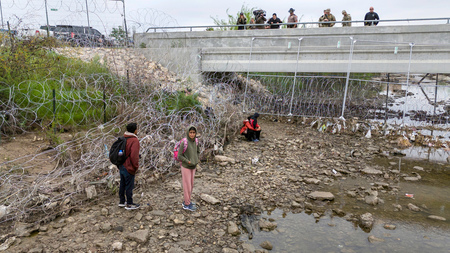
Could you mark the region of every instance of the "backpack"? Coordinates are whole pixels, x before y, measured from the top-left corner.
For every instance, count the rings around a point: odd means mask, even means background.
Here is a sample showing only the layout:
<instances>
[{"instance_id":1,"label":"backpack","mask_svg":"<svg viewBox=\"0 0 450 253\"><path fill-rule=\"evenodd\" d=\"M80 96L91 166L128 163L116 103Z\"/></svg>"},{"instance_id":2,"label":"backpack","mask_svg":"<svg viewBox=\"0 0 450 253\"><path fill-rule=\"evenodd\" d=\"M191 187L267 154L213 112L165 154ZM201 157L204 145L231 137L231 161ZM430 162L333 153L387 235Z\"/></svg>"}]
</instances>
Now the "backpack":
<instances>
[{"instance_id":1,"label":"backpack","mask_svg":"<svg viewBox=\"0 0 450 253\"><path fill-rule=\"evenodd\" d=\"M174 160L178 162L180 162L180 160L178 158L179 148L181 144L182 141L184 143L183 152L183 154L186 150L188 145L187 140L187 138L183 138L183 139L176 143L176 144L173 151L174 155ZM198 145L198 140L196 137L195 140L196 145Z\"/></svg>"},{"instance_id":2,"label":"backpack","mask_svg":"<svg viewBox=\"0 0 450 253\"><path fill-rule=\"evenodd\" d=\"M119 137L112 145L109 152L109 158L112 164L117 165L117 166L121 165L126 161L127 157L126 153L125 152L127 140L130 137Z\"/></svg>"}]
</instances>

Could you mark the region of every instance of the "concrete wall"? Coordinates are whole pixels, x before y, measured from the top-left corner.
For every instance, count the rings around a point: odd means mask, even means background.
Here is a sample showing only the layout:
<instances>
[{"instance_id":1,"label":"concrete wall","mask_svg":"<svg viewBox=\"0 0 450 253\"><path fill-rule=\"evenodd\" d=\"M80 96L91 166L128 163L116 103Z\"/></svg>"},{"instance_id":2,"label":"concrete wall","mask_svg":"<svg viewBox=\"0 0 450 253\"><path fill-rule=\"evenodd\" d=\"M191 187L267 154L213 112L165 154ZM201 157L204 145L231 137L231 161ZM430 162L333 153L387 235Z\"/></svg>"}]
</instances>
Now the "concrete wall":
<instances>
[{"instance_id":1,"label":"concrete wall","mask_svg":"<svg viewBox=\"0 0 450 253\"><path fill-rule=\"evenodd\" d=\"M192 75L198 76L200 71L243 72L314 72L346 72L348 67L350 45L351 39L356 40L351 68L351 72L407 72L409 59L410 43L414 43L411 72L420 73L450 73L450 24L436 25L353 27L281 29L273 30L269 29L263 30L184 32L167 32L135 34L135 45L146 44L147 49L143 49L144 55L161 63L184 77ZM301 37L300 52L299 41ZM178 67L173 69L170 65Z\"/></svg>"}]
</instances>

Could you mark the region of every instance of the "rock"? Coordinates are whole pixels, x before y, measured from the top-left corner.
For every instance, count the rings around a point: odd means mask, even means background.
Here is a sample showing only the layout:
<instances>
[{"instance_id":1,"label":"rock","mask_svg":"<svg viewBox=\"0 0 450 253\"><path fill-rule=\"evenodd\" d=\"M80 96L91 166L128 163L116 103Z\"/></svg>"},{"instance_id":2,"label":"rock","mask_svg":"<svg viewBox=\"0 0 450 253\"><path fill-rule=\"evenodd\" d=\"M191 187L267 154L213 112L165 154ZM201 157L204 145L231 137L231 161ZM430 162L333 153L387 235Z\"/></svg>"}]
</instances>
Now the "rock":
<instances>
[{"instance_id":1,"label":"rock","mask_svg":"<svg viewBox=\"0 0 450 253\"><path fill-rule=\"evenodd\" d=\"M227 157L226 156L216 155L214 158L215 161L219 163L228 162L228 163L232 163L232 164L236 163L235 159Z\"/></svg>"},{"instance_id":2,"label":"rock","mask_svg":"<svg viewBox=\"0 0 450 253\"><path fill-rule=\"evenodd\" d=\"M222 251L224 253L238 253L240 252L236 250L231 248L223 248Z\"/></svg>"},{"instance_id":3,"label":"rock","mask_svg":"<svg viewBox=\"0 0 450 253\"><path fill-rule=\"evenodd\" d=\"M390 230L395 230L396 228L396 226L391 224L386 224L385 223L384 228Z\"/></svg>"},{"instance_id":4,"label":"rock","mask_svg":"<svg viewBox=\"0 0 450 253\"><path fill-rule=\"evenodd\" d=\"M379 175L383 174L383 172L379 170L372 168L367 167L361 171L362 173L372 175Z\"/></svg>"},{"instance_id":5,"label":"rock","mask_svg":"<svg viewBox=\"0 0 450 253\"><path fill-rule=\"evenodd\" d=\"M130 233L125 237L131 240L135 241L139 243L146 243L148 240L149 234L149 230L147 229L143 230L140 230L133 232Z\"/></svg>"},{"instance_id":6,"label":"rock","mask_svg":"<svg viewBox=\"0 0 450 253\"><path fill-rule=\"evenodd\" d=\"M202 200L203 200L208 203L213 205L221 203L220 202L220 201L213 197L209 195L205 194L201 194L200 196Z\"/></svg>"},{"instance_id":7,"label":"rock","mask_svg":"<svg viewBox=\"0 0 450 253\"><path fill-rule=\"evenodd\" d=\"M228 234L230 234L234 236L240 235L240 231L237 225L237 224L232 221L229 221L228 224Z\"/></svg>"},{"instance_id":8,"label":"rock","mask_svg":"<svg viewBox=\"0 0 450 253\"><path fill-rule=\"evenodd\" d=\"M169 253L185 253L186 251L180 248L174 247L173 247L169 249L168 252Z\"/></svg>"},{"instance_id":9,"label":"rock","mask_svg":"<svg viewBox=\"0 0 450 253\"><path fill-rule=\"evenodd\" d=\"M268 241L264 241L259 245L264 249L271 250L273 249L273 245Z\"/></svg>"},{"instance_id":10,"label":"rock","mask_svg":"<svg viewBox=\"0 0 450 253\"><path fill-rule=\"evenodd\" d=\"M88 199L92 199L97 196L97 194L96 190L95 185L91 185L93 186L90 186L86 188L85 189L86 194Z\"/></svg>"},{"instance_id":11,"label":"rock","mask_svg":"<svg viewBox=\"0 0 450 253\"><path fill-rule=\"evenodd\" d=\"M183 220L181 220L177 218L176 217L173 221L175 225L180 225L185 224L185 221Z\"/></svg>"},{"instance_id":12,"label":"rock","mask_svg":"<svg viewBox=\"0 0 450 253\"><path fill-rule=\"evenodd\" d=\"M15 224L15 236L20 237L28 237L32 233L39 230L39 226L36 226L32 224L22 223L19 222Z\"/></svg>"},{"instance_id":13,"label":"rock","mask_svg":"<svg viewBox=\"0 0 450 253\"><path fill-rule=\"evenodd\" d=\"M142 213L138 212L135 216L135 220L140 221L142 219L143 215Z\"/></svg>"},{"instance_id":14,"label":"rock","mask_svg":"<svg viewBox=\"0 0 450 253\"><path fill-rule=\"evenodd\" d=\"M385 240L381 238L378 238L372 235L371 234L368 238L368 241L371 243L380 242L384 242Z\"/></svg>"},{"instance_id":15,"label":"rock","mask_svg":"<svg viewBox=\"0 0 450 253\"><path fill-rule=\"evenodd\" d=\"M295 201L292 201L291 205L293 208L297 208L301 207L301 204Z\"/></svg>"},{"instance_id":16,"label":"rock","mask_svg":"<svg viewBox=\"0 0 450 253\"><path fill-rule=\"evenodd\" d=\"M414 182L415 181L419 181L419 178L417 177L404 177L403 179L406 181L410 181Z\"/></svg>"},{"instance_id":17,"label":"rock","mask_svg":"<svg viewBox=\"0 0 450 253\"><path fill-rule=\"evenodd\" d=\"M304 178L304 182L308 184L316 184L316 185L320 183L320 180L312 178L306 178L305 180Z\"/></svg>"},{"instance_id":18,"label":"rock","mask_svg":"<svg viewBox=\"0 0 450 253\"><path fill-rule=\"evenodd\" d=\"M379 200L377 196L370 195L365 197L365 202L368 204L373 205L377 205L379 202Z\"/></svg>"},{"instance_id":19,"label":"rock","mask_svg":"<svg viewBox=\"0 0 450 253\"><path fill-rule=\"evenodd\" d=\"M327 192L315 191L307 195L309 199L310 198L316 200L330 200L330 201L334 200L335 196L330 192Z\"/></svg>"},{"instance_id":20,"label":"rock","mask_svg":"<svg viewBox=\"0 0 450 253\"><path fill-rule=\"evenodd\" d=\"M402 206L399 204L392 204L394 208L394 211L402 211Z\"/></svg>"},{"instance_id":21,"label":"rock","mask_svg":"<svg viewBox=\"0 0 450 253\"><path fill-rule=\"evenodd\" d=\"M123 246L122 242L114 242L112 245L112 250L115 251L113 250L121 251Z\"/></svg>"},{"instance_id":22,"label":"rock","mask_svg":"<svg viewBox=\"0 0 450 253\"><path fill-rule=\"evenodd\" d=\"M4 205L0 205L0 220L4 218L7 214L7 206Z\"/></svg>"},{"instance_id":23,"label":"rock","mask_svg":"<svg viewBox=\"0 0 450 253\"><path fill-rule=\"evenodd\" d=\"M409 203L407 207L412 211L418 212L422 210L421 209L413 204L411 203Z\"/></svg>"},{"instance_id":24,"label":"rock","mask_svg":"<svg viewBox=\"0 0 450 253\"><path fill-rule=\"evenodd\" d=\"M102 216L107 216L109 213L108 209L106 208L102 208L101 211Z\"/></svg>"},{"instance_id":25,"label":"rock","mask_svg":"<svg viewBox=\"0 0 450 253\"><path fill-rule=\"evenodd\" d=\"M433 215L428 216L429 220L430 219L442 221L446 221L446 218L439 216Z\"/></svg>"},{"instance_id":26,"label":"rock","mask_svg":"<svg viewBox=\"0 0 450 253\"><path fill-rule=\"evenodd\" d=\"M420 171L424 171L423 167L418 166L414 166L413 169L420 170Z\"/></svg>"},{"instance_id":27,"label":"rock","mask_svg":"<svg viewBox=\"0 0 450 253\"><path fill-rule=\"evenodd\" d=\"M265 229L270 231L276 228L277 226L277 224L276 223L272 223L272 222L261 219L260 221L259 219L259 226L261 229Z\"/></svg>"},{"instance_id":28,"label":"rock","mask_svg":"<svg viewBox=\"0 0 450 253\"><path fill-rule=\"evenodd\" d=\"M112 226L111 225L109 222L106 222L102 224L100 228L102 232L108 232L110 231Z\"/></svg>"},{"instance_id":29,"label":"rock","mask_svg":"<svg viewBox=\"0 0 450 253\"><path fill-rule=\"evenodd\" d=\"M373 226L374 221L373 217L371 213L364 213L366 214L362 214L359 218L359 220L361 227L367 230L371 230Z\"/></svg>"},{"instance_id":30,"label":"rock","mask_svg":"<svg viewBox=\"0 0 450 253\"><path fill-rule=\"evenodd\" d=\"M165 216L165 212L161 210L153 210L151 213L152 215L157 216Z\"/></svg>"},{"instance_id":31,"label":"rock","mask_svg":"<svg viewBox=\"0 0 450 253\"><path fill-rule=\"evenodd\" d=\"M256 250L254 246L252 244L244 243L243 245L242 243L243 253L252 253Z\"/></svg>"},{"instance_id":32,"label":"rock","mask_svg":"<svg viewBox=\"0 0 450 253\"><path fill-rule=\"evenodd\" d=\"M7 239L6 240L3 244L0 245L0 252L3 251L9 250L8 249L11 245L15 243L16 239L16 237L11 237Z\"/></svg>"}]
</instances>

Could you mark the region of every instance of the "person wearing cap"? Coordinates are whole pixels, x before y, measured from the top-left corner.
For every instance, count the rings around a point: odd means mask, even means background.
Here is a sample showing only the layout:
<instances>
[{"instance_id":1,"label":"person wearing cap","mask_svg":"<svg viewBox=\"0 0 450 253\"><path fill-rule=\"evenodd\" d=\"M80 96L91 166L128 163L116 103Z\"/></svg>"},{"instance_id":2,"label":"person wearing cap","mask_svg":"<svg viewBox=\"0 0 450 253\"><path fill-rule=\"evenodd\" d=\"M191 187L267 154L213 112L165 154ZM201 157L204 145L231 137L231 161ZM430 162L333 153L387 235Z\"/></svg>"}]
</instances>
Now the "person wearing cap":
<instances>
[{"instance_id":1,"label":"person wearing cap","mask_svg":"<svg viewBox=\"0 0 450 253\"><path fill-rule=\"evenodd\" d=\"M290 13L290 16L288 18L288 23L297 23L298 21L298 16L295 14L294 13L295 9L291 8L290 8L288 12ZM293 24L291 25L287 25L287 28L297 28L297 24Z\"/></svg>"},{"instance_id":2,"label":"person wearing cap","mask_svg":"<svg viewBox=\"0 0 450 253\"><path fill-rule=\"evenodd\" d=\"M276 13L273 13L272 19L271 17L267 23L270 24L270 29L277 29L281 26L277 24L279 24L283 22L278 18Z\"/></svg>"},{"instance_id":3,"label":"person wearing cap","mask_svg":"<svg viewBox=\"0 0 450 253\"><path fill-rule=\"evenodd\" d=\"M247 20L246 17L245 17L243 12L241 12L237 22L238 28L238 30L244 30L245 28L245 26L243 25L247 24Z\"/></svg>"},{"instance_id":4,"label":"person wearing cap","mask_svg":"<svg viewBox=\"0 0 450 253\"><path fill-rule=\"evenodd\" d=\"M374 22L374 20L381 20L376 12L374 12L374 7L370 7L368 13L366 13L364 20L371 20L371 22L364 22L364 25L367 26L375 26L379 23L378 22Z\"/></svg>"},{"instance_id":5,"label":"person wearing cap","mask_svg":"<svg viewBox=\"0 0 450 253\"><path fill-rule=\"evenodd\" d=\"M342 27L350 27L351 25L351 15L349 14L344 10L342 11L343 17L342 22L343 20Z\"/></svg>"},{"instance_id":6,"label":"person wearing cap","mask_svg":"<svg viewBox=\"0 0 450 253\"><path fill-rule=\"evenodd\" d=\"M336 21L336 18L330 12L332 11L329 8L325 10L324 11L324 15L323 15L319 18L319 22L322 22L319 25L319 27L332 27L336 24L334 23L329 23L327 22Z\"/></svg>"},{"instance_id":7,"label":"person wearing cap","mask_svg":"<svg viewBox=\"0 0 450 253\"><path fill-rule=\"evenodd\" d=\"M264 24L267 19L265 18L265 14L264 12L260 12L256 18L256 24ZM262 25L258 25L257 27L256 25L256 29L265 29L266 27Z\"/></svg>"}]
</instances>

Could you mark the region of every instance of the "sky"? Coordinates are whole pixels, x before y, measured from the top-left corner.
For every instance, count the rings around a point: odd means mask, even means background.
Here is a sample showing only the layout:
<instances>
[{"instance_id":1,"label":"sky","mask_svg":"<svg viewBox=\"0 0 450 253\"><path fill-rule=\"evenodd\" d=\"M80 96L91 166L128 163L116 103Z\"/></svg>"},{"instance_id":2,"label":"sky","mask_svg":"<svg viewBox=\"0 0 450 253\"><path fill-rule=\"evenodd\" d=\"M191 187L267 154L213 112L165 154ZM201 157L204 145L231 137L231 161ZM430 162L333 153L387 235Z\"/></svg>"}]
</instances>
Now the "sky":
<instances>
[{"instance_id":1,"label":"sky","mask_svg":"<svg viewBox=\"0 0 450 253\"><path fill-rule=\"evenodd\" d=\"M223 1L205 0L124 0L125 6L125 13L127 25L129 32L144 32L148 27L159 26L181 26L214 25L212 18L227 19L227 9L230 14L237 14L243 5L249 8L257 7L266 11L269 17L275 11L280 19L287 18L289 8L294 8L301 21L317 21L322 14L324 9L329 8L339 22L342 18L341 10L345 10L351 15L353 20L363 20L365 14L371 5L382 19L444 18L450 16L450 0L379 0L375 1L355 0L325 0L305 1L267 0L249 1L227 0ZM64 24L79 25L87 26L86 2L88 10L90 25L105 34L109 34L113 27L123 26L123 4L122 0L47 0L48 17L50 25ZM0 0L4 27L8 20L13 28L26 28L35 29L46 24L45 0ZM445 21L438 21L432 23L445 23ZM390 25L387 23L380 23L380 25Z\"/></svg>"}]
</instances>

